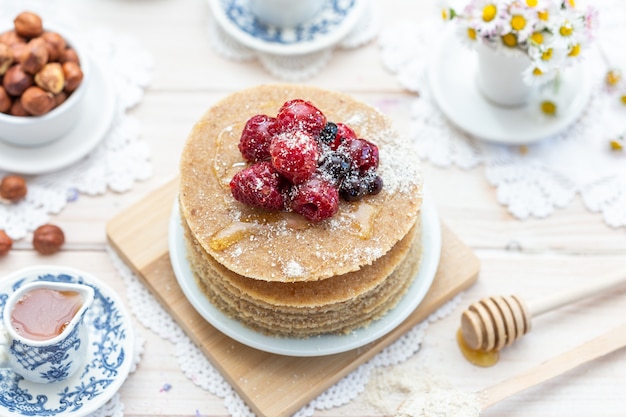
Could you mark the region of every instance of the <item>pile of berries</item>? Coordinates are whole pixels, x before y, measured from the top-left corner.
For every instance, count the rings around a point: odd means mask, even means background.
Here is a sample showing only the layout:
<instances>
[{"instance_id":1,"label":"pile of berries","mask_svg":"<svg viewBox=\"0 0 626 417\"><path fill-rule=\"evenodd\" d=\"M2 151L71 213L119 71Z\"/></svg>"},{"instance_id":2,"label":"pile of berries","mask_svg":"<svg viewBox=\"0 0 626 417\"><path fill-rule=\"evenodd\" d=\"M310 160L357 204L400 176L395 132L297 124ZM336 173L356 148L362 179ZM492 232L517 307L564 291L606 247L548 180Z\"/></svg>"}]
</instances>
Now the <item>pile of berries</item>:
<instances>
[{"instance_id":1,"label":"pile of berries","mask_svg":"<svg viewBox=\"0 0 626 417\"><path fill-rule=\"evenodd\" d=\"M302 215L311 222L317 222L333 216L338 210L340 197L347 201L357 201L365 196L378 194L382 190L383 182L377 171L379 160L378 146L366 140L358 138L355 132L345 124L329 122L324 114L309 102L298 98L284 103L275 117L260 114L254 116L247 121L240 138L239 149L244 157L251 165L236 174L230 182L231 192L235 199L245 204L268 210L284 210L293 211Z\"/></svg>"}]
</instances>

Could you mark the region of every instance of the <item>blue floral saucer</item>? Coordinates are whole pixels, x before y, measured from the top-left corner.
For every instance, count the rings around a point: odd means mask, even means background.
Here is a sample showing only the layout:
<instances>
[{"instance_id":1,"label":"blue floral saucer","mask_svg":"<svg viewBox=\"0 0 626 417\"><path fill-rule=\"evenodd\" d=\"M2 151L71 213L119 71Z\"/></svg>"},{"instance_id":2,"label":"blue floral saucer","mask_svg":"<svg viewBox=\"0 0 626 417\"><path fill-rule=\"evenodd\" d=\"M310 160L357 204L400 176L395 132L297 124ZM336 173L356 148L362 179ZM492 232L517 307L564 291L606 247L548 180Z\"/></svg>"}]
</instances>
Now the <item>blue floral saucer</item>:
<instances>
[{"instance_id":1,"label":"blue floral saucer","mask_svg":"<svg viewBox=\"0 0 626 417\"><path fill-rule=\"evenodd\" d=\"M276 55L298 55L312 53L336 44L352 30L361 16L365 0L319 0L324 2L324 7L315 17L293 28L285 28L263 24L251 13L248 7L248 0L208 0L214 17L219 25L231 36L244 45L255 50Z\"/></svg>"},{"instance_id":2,"label":"blue floral saucer","mask_svg":"<svg viewBox=\"0 0 626 417\"><path fill-rule=\"evenodd\" d=\"M2 310L9 294L26 283L39 280L58 282L83 283L92 287L95 293L95 299L85 318L89 333L90 346L82 370L64 381L50 384L40 384L27 381L6 368L0 370L0 416L64 416L79 417L87 415L95 411L107 402L118 390L128 375L133 361L134 347L134 335L130 318L123 305L114 291L91 276L63 267L50 266L46 274L36 273L34 267L30 273L26 270L19 274L14 274L0 282L0 320L2 316ZM35 269L39 272L43 269L39 266Z\"/></svg>"}]
</instances>

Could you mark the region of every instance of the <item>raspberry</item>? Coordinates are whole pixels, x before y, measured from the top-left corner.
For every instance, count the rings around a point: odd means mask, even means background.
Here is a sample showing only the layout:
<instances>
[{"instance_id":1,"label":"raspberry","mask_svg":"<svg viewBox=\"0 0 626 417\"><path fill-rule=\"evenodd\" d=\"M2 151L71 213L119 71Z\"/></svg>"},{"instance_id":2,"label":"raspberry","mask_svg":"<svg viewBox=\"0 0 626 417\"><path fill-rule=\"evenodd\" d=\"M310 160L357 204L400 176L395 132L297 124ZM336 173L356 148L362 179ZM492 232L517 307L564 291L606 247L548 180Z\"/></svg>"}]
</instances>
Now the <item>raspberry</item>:
<instances>
[{"instance_id":1,"label":"raspberry","mask_svg":"<svg viewBox=\"0 0 626 417\"><path fill-rule=\"evenodd\" d=\"M282 192L284 180L269 162L259 162L237 173L230 182L231 193L236 200L248 205L269 210L280 210L284 208L285 204L285 200Z\"/></svg>"},{"instance_id":2,"label":"raspberry","mask_svg":"<svg viewBox=\"0 0 626 417\"><path fill-rule=\"evenodd\" d=\"M340 143L346 141L357 139L357 136L355 132L348 126L342 123L338 123L336 124L337 128L337 132L336 135Z\"/></svg>"},{"instance_id":3,"label":"raspberry","mask_svg":"<svg viewBox=\"0 0 626 417\"><path fill-rule=\"evenodd\" d=\"M370 169L377 169L379 162L379 151L376 145L364 139L354 139L345 142L341 145L340 150L346 153L352 161L352 165L354 169L358 169L361 174Z\"/></svg>"},{"instance_id":4,"label":"raspberry","mask_svg":"<svg viewBox=\"0 0 626 417\"><path fill-rule=\"evenodd\" d=\"M293 198L291 202L291 207L293 211L302 215L308 220L312 222L318 222L331 217L336 214L339 208L339 194L337 188L320 176L314 174L311 178L302 184L294 187L293 192Z\"/></svg>"},{"instance_id":5,"label":"raspberry","mask_svg":"<svg viewBox=\"0 0 626 417\"><path fill-rule=\"evenodd\" d=\"M282 133L272 139L269 149L273 166L277 171L294 184L298 184L303 182L308 179L315 170L317 166L317 161L319 154L317 143L315 139L310 135L301 131L291 131Z\"/></svg>"},{"instance_id":6,"label":"raspberry","mask_svg":"<svg viewBox=\"0 0 626 417\"><path fill-rule=\"evenodd\" d=\"M254 116L249 119L243 129L239 144L239 150L248 162L256 162L269 159L269 145L273 136L277 133L278 128L276 118L260 114Z\"/></svg>"},{"instance_id":7,"label":"raspberry","mask_svg":"<svg viewBox=\"0 0 626 417\"><path fill-rule=\"evenodd\" d=\"M319 136L320 133L326 124L326 118L322 112L309 102L299 99L296 99L285 102L279 110L276 118L282 131L286 131L295 130L304 131L310 134L315 138Z\"/></svg>"}]
</instances>

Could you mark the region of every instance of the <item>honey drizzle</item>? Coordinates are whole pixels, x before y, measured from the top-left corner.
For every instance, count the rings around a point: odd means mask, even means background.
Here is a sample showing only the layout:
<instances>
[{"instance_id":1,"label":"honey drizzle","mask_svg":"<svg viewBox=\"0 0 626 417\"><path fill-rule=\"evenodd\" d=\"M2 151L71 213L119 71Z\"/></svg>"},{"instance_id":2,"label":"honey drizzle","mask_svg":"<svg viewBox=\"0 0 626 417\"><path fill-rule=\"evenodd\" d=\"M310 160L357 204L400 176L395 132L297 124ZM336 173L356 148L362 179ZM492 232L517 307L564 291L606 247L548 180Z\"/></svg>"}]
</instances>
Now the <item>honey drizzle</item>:
<instances>
[{"instance_id":1,"label":"honey drizzle","mask_svg":"<svg viewBox=\"0 0 626 417\"><path fill-rule=\"evenodd\" d=\"M495 365L499 360L499 351L495 350L491 351L487 351L475 350L471 348L466 344L462 334L462 330L459 329L456 335L457 343L463 356L471 363L477 366L485 367L489 367Z\"/></svg>"}]
</instances>

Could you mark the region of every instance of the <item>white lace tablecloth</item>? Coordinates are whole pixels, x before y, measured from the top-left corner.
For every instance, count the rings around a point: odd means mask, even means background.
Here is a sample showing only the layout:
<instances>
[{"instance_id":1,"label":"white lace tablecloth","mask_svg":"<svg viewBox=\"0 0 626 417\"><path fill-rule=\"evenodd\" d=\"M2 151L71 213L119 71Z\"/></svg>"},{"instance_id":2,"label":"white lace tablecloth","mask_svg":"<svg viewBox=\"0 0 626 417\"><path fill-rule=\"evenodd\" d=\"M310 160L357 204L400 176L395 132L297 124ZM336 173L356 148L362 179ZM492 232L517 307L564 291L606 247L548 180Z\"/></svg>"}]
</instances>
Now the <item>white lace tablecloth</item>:
<instances>
[{"instance_id":1,"label":"white lace tablecloth","mask_svg":"<svg viewBox=\"0 0 626 417\"><path fill-rule=\"evenodd\" d=\"M575 124L557 136L524 147L493 144L476 139L450 124L437 106L429 90L426 73L438 43L434 41L446 30L438 14L425 23L402 22L384 31L379 38L382 63L396 75L399 83L408 90L419 94L413 101L411 108L411 135L423 159L439 167L457 166L467 170L483 164L486 180L497 188L497 199L516 217L522 219L531 217L544 218L553 214L555 209L567 207L578 195L590 211L601 213L606 223L613 227L626 227L626 151L611 151L610 140L626 134L626 106L620 104L615 94L608 91L604 83L604 76L609 68L596 47L586 60L591 67L594 82L592 96L587 110ZM597 40L611 64L626 74L626 51L622 44L626 34L625 17L619 0L597 0L592 4L599 9L600 28Z\"/></svg>"},{"instance_id":2,"label":"white lace tablecloth","mask_svg":"<svg viewBox=\"0 0 626 417\"><path fill-rule=\"evenodd\" d=\"M233 61L248 61L257 60L269 73L278 78L291 82L302 81L312 77L319 73L330 60L335 50L340 49L355 49L373 40L379 31L380 22L371 2L367 0L361 17L353 30L336 44L318 51L306 54L296 55L277 55L261 52L248 47L235 39L223 30L212 16L209 16L208 25L209 40L215 51L222 56Z\"/></svg>"},{"instance_id":3,"label":"white lace tablecloth","mask_svg":"<svg viewBox=\"0 0 626 417\"><path fill-rule=\"evenodd\" d=\"M100 64L107 63L105 72L113 82L116 96L116 109L114 119L109 131L95 149L78 162L62 169L51 173L27 177L28 194L25 198L14 204L0 204L0 228L15 240L23 238L39 226L48 222L49 216L61 212L67 204L79 198L80 194L93 195L103 194L108 190L116 192L125 192L130 190L135 182L148 179L152 173L149 145L140 137L140 127L136 119L126 113L142 100L144 89L151 83L153 68L153 60L150 54L133 38L103 30L93 30L83 40L93 57L98 57ZM0 178L9 173L0 170Z\"/></svg>"}]
</instances>

